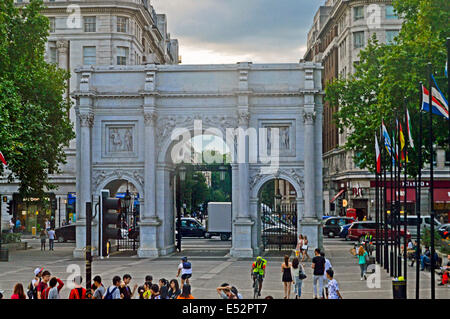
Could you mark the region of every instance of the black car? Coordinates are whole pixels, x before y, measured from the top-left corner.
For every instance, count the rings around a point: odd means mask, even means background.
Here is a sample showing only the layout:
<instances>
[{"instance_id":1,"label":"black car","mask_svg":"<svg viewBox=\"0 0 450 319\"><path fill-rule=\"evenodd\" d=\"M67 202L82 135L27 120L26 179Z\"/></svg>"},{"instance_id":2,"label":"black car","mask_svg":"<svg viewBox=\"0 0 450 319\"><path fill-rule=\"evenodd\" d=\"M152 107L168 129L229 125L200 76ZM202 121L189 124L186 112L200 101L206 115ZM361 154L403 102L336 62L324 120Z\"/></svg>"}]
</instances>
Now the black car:
<instances>
[{"instance_id":1,"label":"black car","mask_svg":"<svg viewBox=\"0 0 450 319\"><path fill-rule=\"evenodd\" d=\"M206 233L206 231L205 227L201 225L199 221L198 221L194 218L190 218L184 217L186 218L181 218L181 233L182 237L205 237Z\"/></svg>"},{"instance_id":2,"label":"black car","mask_svg":"<svg viewBox=\"0 0 450 319\"><path fill-rule=\"evenodd\" d=\"M75 241L76 239L76 230L75 232L76 227L74 223L73 225L66 225L55 229L55 233L57 241L61 243L69 240L71 241Z\"/></svg>"},{"instance_id":3,"label":"black car","mask_svg":"<svg viewBox=\"0 0 450 319\"><path fill-rule=\"evenodd\" d=\"M323 235L325 235L331 238L332 238L339 234L341 230L341 226L352 223L356 220L350 217L329 217L331 218L327 218L324 222L323 231Z\"/></svg>"}]
</instances>

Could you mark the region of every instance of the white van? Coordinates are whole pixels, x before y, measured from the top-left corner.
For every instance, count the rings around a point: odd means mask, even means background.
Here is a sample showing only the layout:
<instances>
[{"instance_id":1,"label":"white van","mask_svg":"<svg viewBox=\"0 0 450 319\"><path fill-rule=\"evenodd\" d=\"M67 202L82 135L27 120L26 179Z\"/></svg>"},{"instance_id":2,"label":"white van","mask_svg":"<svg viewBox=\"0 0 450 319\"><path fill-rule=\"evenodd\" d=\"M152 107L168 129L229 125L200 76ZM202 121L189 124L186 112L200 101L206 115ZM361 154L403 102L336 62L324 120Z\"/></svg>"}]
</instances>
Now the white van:
<instances>
[{"instance_id":1,"label":"white van","mask_svg":"<svg viewBox=\"0 0 450 319\"><path fill-rule=\"evenodd\" d=\"M407 216L407 230L411 233L411 237L416 238L417 238L417 228L418 220L419 220L417 216ZM430 222L431 220L431 216L427 215L421 215L421 220L420 225L421 231L425 228L430 228L431 224ZM441 225L441 224L435 217L434 219L434 224L435 230L439 230L438 229ZM402 228L403 230L403 225Z\"/></svg>"}]
</instances>

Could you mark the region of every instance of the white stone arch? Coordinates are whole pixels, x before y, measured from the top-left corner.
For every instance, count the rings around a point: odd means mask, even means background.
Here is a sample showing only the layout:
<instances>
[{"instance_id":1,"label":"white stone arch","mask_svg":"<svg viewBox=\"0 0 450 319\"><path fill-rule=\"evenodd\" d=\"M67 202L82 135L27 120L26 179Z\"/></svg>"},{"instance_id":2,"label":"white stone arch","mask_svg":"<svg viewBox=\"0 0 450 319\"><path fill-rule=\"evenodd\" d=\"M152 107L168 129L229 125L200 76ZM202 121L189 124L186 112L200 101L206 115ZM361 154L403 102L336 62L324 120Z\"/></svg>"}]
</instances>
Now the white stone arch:
<instances>
[{"instance_id":1,"label":"white stone arch","mask_svg":"<svg viewBox=\"0 0 450 319\"><path fill-rule=\"evenodd\" d=\"M297 213L297 236L301 233L300 223L303 217L304 209L304 190L297 180L297 179L284 172L279 171L273 174L257 175L253 177L258 180L254 183L250 193L250 214L256 225L252 230L252 240L254 244L256 254L260 254L262 249L261 232L261 220L259 202L259 198L260 192L266 183L272 180L281 179L288 181L294 188L297 195L296 199Z\"/></svg>"},{"instance_id":2,"label":"white stone arch","mask_svg":"<svg viewBox=\"0 0 450 319\"><path fill-rule=\"evenodd\" d=\"M93 192L94 196L99 196L102 189L105 189L106 186L112 182L119 180L123 180L133 184L136 189L138 192L141 200L143 200L145 192L145 186L143 182L143 179L142 181L138 181L133 175L128 172L122 171L119 172L119 175L116 171L106 176L100 181L97 183L96 187L92 188L95 190Z\"/></svg>"},{"instance_id":3,"label":"white stone arch","mask_svg":"<svg viewBox=\"0 0 450 319\"><path fill-rule=\"evenodd\" d=\"M172 161L167 161L173 148L174 144L178 142L171 139L171 133L164 137L162 141L158 146L157 155L158 153L157 162L158 164L167 163L172 163ZM220 123L216 123L220 126L213 127L221 131L222 136L217 135L212 132L207 132L208 135L214 135L221 138L231 151L235 148L234 144L228 143L227 144L226 133L227 128L223 127ZM190 124L184 128L190 133L190 139L200 135L195 135L194 128L194 124ZM234 151L231 154L231 161L234 162L235 156ZM209 126L207 127L203 126L202 134L204 134L206 129L212 128ZM214 124L213 122L208 124Z\"/></svg>"}]
</instances>

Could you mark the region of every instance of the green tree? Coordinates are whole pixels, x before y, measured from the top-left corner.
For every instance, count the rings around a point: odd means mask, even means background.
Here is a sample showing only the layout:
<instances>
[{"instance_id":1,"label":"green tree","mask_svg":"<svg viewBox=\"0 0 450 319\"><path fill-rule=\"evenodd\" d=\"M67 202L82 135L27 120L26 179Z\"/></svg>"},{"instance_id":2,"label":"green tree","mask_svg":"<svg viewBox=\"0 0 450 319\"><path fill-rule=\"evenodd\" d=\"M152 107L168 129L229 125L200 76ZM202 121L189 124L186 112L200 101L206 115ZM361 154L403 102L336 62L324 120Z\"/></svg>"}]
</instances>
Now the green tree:
<instances>
[{"instance_id":1,"label":"green tree","mask_svg":"<svg viewBox=\"0 0 450 319\"><path fill-rule=\"evenodd\" d=\"M441 76L444 72L446 57L446 38L450 36L449 19L449 2L445 0L395 0L394 4L397 14L405 20L394 44L381 44L372 36L367 47L360 52L360 62L355 66L356 72L346 79L340 78L327 85L326 92L326 99L336 110L335 119L340 132L349 131L345 148L355 152L354 162L360 167L375 171L374 133L379 131L382 119L388 127L390 135L397 117L403 121L403 100L406 99L412 123L411 127L416 149L409 151L408 174L414 176L418 171L417 157L418 153L417 147L418 143L420 99L419 82L428 83L427 63L431 61L441 89L446 87L446 80ZM447 148L448 129L447 122L441 117L433 115L435 142ZM423 115L423 146L428 145L428 115ZM425 161L429 160L428 149L424 147Z\"/></svg>"},{"instance_id":2,"label":"green tree","mask_svg":"<svg viewBox=\"0 0 450 319\"><path fill-rule=\"evenodd\" d=\"M0 167L0 174L8 174L9 181L18 180L20 184L19 191L23 196L42 196L44 191L56 188L48 180L49 173L58 173L60 164L65 162L65 155L64 148L74 136L72 126L68 116L70 105L63 96L67 88L66 83L70 74L44 61L45 45L49 32L49 20L40 13L44 7L42 0L32 0L25 6L19 8L15 6L13 0L2 0L0 4L0 148L8 163L8 171Z\"/></svg>"}]
</instances>

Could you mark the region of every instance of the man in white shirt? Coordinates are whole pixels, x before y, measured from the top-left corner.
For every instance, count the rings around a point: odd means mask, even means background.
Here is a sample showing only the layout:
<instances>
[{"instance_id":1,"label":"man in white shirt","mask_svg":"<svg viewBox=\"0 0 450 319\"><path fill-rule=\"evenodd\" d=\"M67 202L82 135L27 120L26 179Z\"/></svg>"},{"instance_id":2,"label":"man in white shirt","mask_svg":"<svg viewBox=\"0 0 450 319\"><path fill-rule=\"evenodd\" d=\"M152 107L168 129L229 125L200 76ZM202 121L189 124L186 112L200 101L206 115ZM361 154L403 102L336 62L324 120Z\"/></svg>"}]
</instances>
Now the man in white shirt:
<instances>
[{"instance_id":1,"label":"man in white shirt","mask_svg":"<svg viewBox=\"0 0 450 319\"><path fill-rule=\"evenodd\" d=\"M55 238L56 234L55 236L55 231L52 229L51 228L48 232L49 244L49 248L50 246L49 250L55 250L53 249L54 247L54 242Z\"/></svg>"},{"instance_id":2,"label":"man in white shirt","mask_svg":"<svg viewBox=\"0 0 450 319\"><path fill-rule=\"evenodd\" d=\"M177 277L181 274L181 286L183 286L185 281L188 285L189 283L189 278L193 277L192 276L192 267L190 262L188 262L187 257L183 257L181 260L181 262L178 267Z\"/></svg>"}]
</instances>

